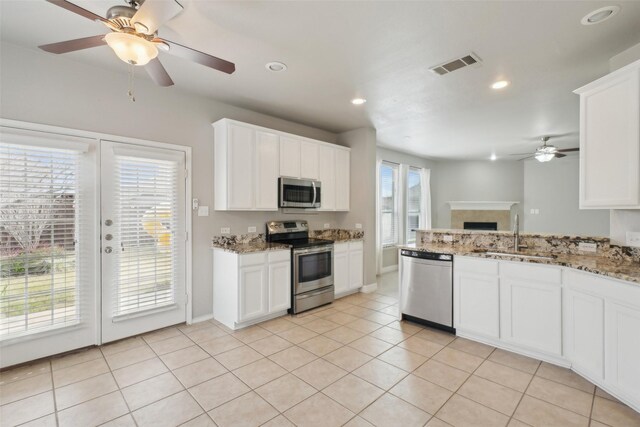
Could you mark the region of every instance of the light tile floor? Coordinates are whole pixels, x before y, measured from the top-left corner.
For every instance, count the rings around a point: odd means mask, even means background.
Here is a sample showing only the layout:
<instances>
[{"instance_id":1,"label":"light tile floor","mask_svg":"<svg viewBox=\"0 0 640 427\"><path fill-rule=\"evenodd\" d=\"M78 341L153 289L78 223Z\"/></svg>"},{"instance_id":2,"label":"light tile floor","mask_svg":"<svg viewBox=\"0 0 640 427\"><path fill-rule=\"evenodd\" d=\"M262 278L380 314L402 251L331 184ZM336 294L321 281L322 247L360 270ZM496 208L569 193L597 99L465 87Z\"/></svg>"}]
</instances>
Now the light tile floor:
<instances>
[{"instance_id":1,"label":"light tile floor","mask_svg":"<svg viewBox=\"0 0 640 427\"><path fill-rule=\"evenodd\" d=\"M60 357L55 357L0 373L0 424L40 426L175 426L372 426L608 426L617 427L640 426L640 415L571 371L421 326L395 320L397 275L381 276L377 293L351 295L313 312L296 317L286 316L235 332L215 322L173 327Z\"/></svg>"}]
</instances>

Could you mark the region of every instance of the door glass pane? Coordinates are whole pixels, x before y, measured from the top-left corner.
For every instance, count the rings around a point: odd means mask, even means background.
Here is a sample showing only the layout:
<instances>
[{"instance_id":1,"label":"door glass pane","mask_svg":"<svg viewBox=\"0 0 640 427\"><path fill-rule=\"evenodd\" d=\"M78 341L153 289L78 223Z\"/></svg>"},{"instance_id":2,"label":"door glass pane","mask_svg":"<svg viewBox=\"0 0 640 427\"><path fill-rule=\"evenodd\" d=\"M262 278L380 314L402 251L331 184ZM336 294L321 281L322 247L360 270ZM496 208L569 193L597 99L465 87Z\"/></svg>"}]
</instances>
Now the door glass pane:
<instances>
[{"instance_id":1,"label":"door glass pane","mask_svg":"<svg viewBox=\"0 0 640 427\"><path fill-rule=\"evenodd\" d=\"M79 323L78 296L78 270L77 255L82 250L76 236L81 225L78 221L78 213L82 206L78 184L80 153L76 151L24 145L1 143L0 148L0 340L58 327Z\"/></svg>"},{"instance_id":2,"label":"door glass pane","mask_svg":"<svg viewBox=\"0 0 640 427\"><path fill-rule=\"evenodd\" d=\"M176 246L178 219L178 162L122 156L116 156L116 188L115 192L116 214L115 224L116 234L113 249L116 261L114 275L116 282L114 300L114 316L151 309L174 304L175 300L176 269Z\"/></svg>"},{"instance_id":3,"label":"door glass pane","mask_svg":"<svg viewBox=\"0 0 640 427\"><path fill-rule=\"evenodd\" d=\"M381 237L383 245L393 245L398 243L398 214L397 191L397 185L398 165L386 163L383 162L380 167L380 191L379 198L381 225Z\"/></svg>"}]
</instances>

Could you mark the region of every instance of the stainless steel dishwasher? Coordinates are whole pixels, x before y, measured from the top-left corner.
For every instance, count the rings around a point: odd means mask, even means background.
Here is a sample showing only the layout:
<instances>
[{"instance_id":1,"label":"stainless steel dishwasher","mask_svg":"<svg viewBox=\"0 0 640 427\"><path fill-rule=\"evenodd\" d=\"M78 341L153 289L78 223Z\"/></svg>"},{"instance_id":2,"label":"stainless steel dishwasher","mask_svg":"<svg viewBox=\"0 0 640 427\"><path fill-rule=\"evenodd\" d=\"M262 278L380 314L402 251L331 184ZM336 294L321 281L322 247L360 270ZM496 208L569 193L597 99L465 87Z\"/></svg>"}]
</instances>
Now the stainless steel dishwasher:
<instances>
[{"instance_id":1,"label":"stainless steel dishwasher","mask_svg":"<svg viewBox=\"0 0 640 427\"><path fill-rule=\"evenodd\" d=\"M453 255L401 249L400 308L403 318L455 333L453 325L453 280L452 273Z\"/></svg>"}]
</instances>

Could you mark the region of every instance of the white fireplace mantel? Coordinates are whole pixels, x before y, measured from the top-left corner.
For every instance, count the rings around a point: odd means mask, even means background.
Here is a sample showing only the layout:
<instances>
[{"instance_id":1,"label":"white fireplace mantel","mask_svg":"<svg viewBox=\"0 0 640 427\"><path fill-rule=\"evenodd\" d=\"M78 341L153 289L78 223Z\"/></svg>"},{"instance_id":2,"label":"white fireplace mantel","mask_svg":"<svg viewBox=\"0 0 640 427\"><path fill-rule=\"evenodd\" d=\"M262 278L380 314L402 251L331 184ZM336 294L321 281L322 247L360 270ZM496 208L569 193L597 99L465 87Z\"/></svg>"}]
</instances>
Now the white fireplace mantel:
<instances>
[{"instance_id":1,"label":"white fireplace mantel","mask_svg":"<svg viewBox=\"0 0 640 427\"><path fill-rule=\"evenodd\" d=\"M521 203L517 201L449 201L446 203L450 204L451 210L510 210L513 205Z\"/></svg>"}]
</instances>

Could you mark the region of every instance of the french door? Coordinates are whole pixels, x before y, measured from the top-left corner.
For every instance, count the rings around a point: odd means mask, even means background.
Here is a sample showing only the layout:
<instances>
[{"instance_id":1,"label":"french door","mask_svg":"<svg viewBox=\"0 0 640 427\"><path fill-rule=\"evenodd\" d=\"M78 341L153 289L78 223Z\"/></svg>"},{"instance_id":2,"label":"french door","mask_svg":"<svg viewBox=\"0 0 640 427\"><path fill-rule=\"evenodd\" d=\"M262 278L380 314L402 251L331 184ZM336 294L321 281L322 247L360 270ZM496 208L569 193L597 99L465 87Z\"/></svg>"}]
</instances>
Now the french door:
<instances>
[{"instance_id":1,"label":"french door","mask_svg":"<svg viewBox=\"0 0 640 427\"><path fill-rule=\"evenodd\" d=\"M107 342L185 321L186 293L185 287L186 257L185 152L122 143L102 140L101 145L101 218L102 301L102 342Z\"/></svg>"}]
</instances>

